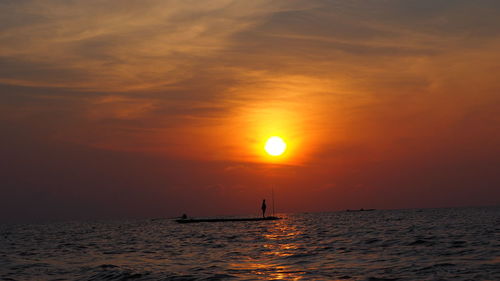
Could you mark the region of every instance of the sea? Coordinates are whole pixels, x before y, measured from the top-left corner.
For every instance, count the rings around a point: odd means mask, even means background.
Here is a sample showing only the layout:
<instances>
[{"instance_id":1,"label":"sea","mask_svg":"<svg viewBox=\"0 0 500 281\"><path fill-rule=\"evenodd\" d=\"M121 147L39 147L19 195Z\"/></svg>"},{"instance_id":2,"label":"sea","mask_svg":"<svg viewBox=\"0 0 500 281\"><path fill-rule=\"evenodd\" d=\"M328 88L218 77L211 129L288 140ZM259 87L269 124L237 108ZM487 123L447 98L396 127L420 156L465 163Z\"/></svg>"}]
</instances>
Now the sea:
<instances>
[{"instance_id":1,"label":"sea","mask_svg":"<svg viewBox=\"0 0 500 281\"><path fill-rule=\"evenodd\" d=\"M474 208L413 209L401 210L379 210L359 212L345 212L278 214L284 219L274 221L179 224L168 218L132 220L72 221L30 224L0 224L0 280L367 280L371 281L396 280L500 280L500 206Z\"/></svg>"}]
</instances>

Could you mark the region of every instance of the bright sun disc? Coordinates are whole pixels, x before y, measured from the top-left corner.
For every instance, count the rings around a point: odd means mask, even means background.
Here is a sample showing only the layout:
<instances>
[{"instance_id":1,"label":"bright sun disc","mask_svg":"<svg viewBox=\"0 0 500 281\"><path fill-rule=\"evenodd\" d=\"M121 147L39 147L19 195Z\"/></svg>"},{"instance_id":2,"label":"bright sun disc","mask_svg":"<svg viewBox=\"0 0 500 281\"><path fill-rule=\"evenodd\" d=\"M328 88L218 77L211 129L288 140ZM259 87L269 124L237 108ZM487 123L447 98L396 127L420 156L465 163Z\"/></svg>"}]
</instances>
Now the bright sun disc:
<instances>
[{"instance_id":1,"label":"bright sun disc","mask_svg":"<svg viewBox=\"0 0 500 281\"><path fill-rule=\"evenodd\" d=\"M273 156L278 156L282 154L283 154L286 149L286 144L281 137L273 136L268 139L265 145L265 149L267 153Z\"/></svg>"}]
</instances>

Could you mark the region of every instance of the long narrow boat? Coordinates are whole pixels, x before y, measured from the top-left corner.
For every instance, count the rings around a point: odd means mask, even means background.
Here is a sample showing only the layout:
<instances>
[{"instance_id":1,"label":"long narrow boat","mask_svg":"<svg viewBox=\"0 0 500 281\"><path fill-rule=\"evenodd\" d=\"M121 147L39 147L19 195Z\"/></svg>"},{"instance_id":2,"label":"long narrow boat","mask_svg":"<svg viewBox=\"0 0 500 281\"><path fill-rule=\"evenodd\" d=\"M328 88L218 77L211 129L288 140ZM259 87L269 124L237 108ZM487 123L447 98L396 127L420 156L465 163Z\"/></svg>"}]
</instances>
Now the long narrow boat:
<instances>
[{"instance_id":1,"label":"long narrow boat","mask_svg":"<svg viewBox=\"0 0 500 281\"><path fill-rule=\"evenodd\" d=\"M347 209L346 212L362 212L373 211L376 209L366 209L360 208L362 209L354 210Z\"/></svg>"},{"instance_id":2,"label":"long narrow boat","mask_svg":"<svg viewBox=\"0 0 500 281\"><path fill-rule=\"evenodd\" d=\"M280 217L270 216L269 217L261 218L216 218L196 219L192 218L188 219L177 219L176 222L181 223L191 223L212 222L232 222L253 221L260 221L277 220L281 219Z\"/></svg>"}]
</instances>

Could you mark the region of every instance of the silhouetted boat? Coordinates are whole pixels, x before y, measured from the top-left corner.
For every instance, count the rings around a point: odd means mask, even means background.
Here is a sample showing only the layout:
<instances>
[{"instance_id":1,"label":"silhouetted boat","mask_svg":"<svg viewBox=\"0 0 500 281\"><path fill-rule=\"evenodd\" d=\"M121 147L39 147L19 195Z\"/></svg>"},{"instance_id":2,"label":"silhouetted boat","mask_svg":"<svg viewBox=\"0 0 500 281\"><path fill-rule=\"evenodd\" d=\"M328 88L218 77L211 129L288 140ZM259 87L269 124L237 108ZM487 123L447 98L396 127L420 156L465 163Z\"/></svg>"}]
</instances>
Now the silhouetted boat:
<instances>
[{"instance_id":1,"label":"silhouetted boat","mask_svg":"<svg viewBox=\"0 0 500 281\"><path fill-rule=\"evenodd\" d=\"M176 222L181 223L190 223L211 222L232 222L253 221L260 221L277 220L281 219L280 217L270 216L269 217L261 218L211 218L201 219L189 218L183 219L185 218L176 219Z\"/></svg>"},{"instance_id":2,"label":"silhouetted boat","mask_svg":"<svg viewBox=\"0 0 500 281\"><path fill-rule=\"evenodd\" d=\"M362 212L369 211L373 211L376 209L364 209L362 208L358 210L353 210L347 209L346 212Z\"/></svg>"}]
</instances>

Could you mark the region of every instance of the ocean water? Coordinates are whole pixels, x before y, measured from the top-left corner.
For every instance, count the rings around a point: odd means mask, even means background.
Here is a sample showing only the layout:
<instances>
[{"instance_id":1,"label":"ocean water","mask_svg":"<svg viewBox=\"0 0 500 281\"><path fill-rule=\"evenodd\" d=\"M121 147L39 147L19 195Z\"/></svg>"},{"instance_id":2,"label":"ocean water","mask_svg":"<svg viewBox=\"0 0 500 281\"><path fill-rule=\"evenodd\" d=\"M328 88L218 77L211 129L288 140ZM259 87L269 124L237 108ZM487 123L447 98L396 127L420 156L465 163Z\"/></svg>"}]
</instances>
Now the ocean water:
<instances>
[{"instance_id":1,"label":"ocean water","mask_svg":"<svg viewBox=\"0 0 500 281\"><path fill-rule=\"evenodd\" d=\"M410 210L378 210L370 212L342 212L295 214L279 214L285 219L277 221L180 224L168 219L107 221L90 221L21 225L5 224L0 226L0 280L373 280L500 280L500 208L496 207Z\"/></svg>"}]
</instances>

